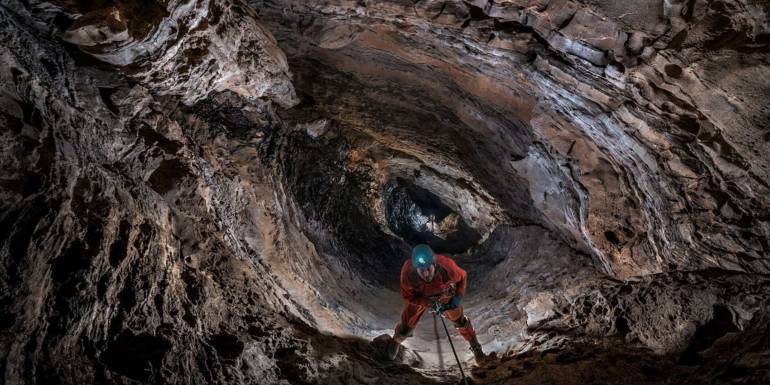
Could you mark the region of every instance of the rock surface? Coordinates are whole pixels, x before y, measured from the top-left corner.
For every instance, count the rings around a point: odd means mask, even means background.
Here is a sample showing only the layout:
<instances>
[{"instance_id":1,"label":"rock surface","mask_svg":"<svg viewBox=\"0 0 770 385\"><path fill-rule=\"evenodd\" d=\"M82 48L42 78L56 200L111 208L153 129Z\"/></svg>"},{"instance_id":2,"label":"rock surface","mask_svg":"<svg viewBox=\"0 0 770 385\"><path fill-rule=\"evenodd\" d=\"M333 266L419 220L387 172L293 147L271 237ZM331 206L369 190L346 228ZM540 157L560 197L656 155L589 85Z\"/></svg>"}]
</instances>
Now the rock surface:
<instances>
[{"instance_id":1,"label":"rock surface","mask_svg":"<svg viewBox=\"0 0 770 385\"><path fill-rule=\"evenodd\" d=\"M426 242L451 255L470 273L470 288L464 302L486 350L498 356L472 371L476 383L630 383L770 383L770 275L770 83L770 6L757 0L625 1L614 0L228 1L141 1L9 0L0 4L0 375L4 384L163 383L207 384L452 383L460 374L427 315L397 362L383 361L372 338L390 333L399 316L398 272L413 243ZM471 368L464 342L455 340L462 360Z\"/></svg>"}]
</instances>

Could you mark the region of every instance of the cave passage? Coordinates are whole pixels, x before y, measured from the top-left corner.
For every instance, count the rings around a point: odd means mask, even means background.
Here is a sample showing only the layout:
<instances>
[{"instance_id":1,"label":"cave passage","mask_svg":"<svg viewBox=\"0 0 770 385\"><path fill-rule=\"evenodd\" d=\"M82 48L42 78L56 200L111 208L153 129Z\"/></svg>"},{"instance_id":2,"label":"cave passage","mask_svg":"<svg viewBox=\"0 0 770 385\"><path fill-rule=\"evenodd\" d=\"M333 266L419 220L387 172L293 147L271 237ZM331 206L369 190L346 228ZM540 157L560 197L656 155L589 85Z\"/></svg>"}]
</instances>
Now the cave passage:
<instances>
[{"instance_id":1,"label":"cave passage","mask_svg":"<svg viewBox=\"0 0 770 385\"><path fill-rule=\"evenodd\" d=\"M372 63L384 61L394 68L404 67L434 82L421 88L400 73L380 72L368 66L340 68L340 62L362 59L373 53L355 45L331 51L301 51L311 37L274 25L279 44L288 54L289 66L296 69L295 82L301 102L296 108L279 112L282 118L295 123L298 128L284 138L278 154L287 188L299 209L298 230L310 240L318 256L301 255L312 262L289 266L287 273L305 277L301 282L288 277L286 286L295 288L293 294L308 311L308 316L321 330L338 335L354 335L369 339L392 333L404 305L399 292L399 273L413 246L425 242L438 252L452 256L469 275L469 290L464 300L466 312L474 321L479 338L491 351L508 349L518 344L525 326L506 315L515 306L506 294L527 286L528 269L546 268L553 272L548 282L569 271L575 274L597 274L590 255L576 253L573 235L560 230L533 202L527 178L516 164L523 158L521 146L533 135L520 116L505 111L464 89L440 69L412 63L388 50L376 53ZM412 362L424 370L435 370L441 361L430 314L426 314L412 337L406 341ZM454 332L453 338L463 361L471 357L465 342ZM324 274L308 274L309 265L324 270ZM448 104L447 99L459 97L462 103ZM527 105L527 98L509 103ZM531 165L540 169L559 166ZM484 132L469 138L469 132Z\"/></svg>"},{"instance_id":2,"label":"cave passage","mask_svg":"<svg viewBox=\"0 0 770 385\"><path fill-rule=\"evenodd\" d=\"M475 384L702 383L737 384L770 383L770 110L767 105L770 73L770 8L760 1L480 0L366 0L76 1L6 0L0 7L0 384L455 384L460 374L438 321L426 312L395 361L384 359L382 345L393 333L404 306L398 276L414 245L424 243L453 259L468 275L468 288L461 304L490 360L479 365L458 333L449 327L461 364Z\"/></svg>"},{"instance_id":3,"label":"cave passage","mask_svg":"<svg viewBox=\"0 0 770 385\"><path fill-rule=\"evenodd\" d=\"M385 190L385 208L389 229L412 246L419 244L428 244L437 253L459 254L465 252L480 240L480 235L467 225L459 215L443 203L440 198L429 191L418 186L406 184L402 179L397 179L393 186Z\"/></svg>"}]
</instances>

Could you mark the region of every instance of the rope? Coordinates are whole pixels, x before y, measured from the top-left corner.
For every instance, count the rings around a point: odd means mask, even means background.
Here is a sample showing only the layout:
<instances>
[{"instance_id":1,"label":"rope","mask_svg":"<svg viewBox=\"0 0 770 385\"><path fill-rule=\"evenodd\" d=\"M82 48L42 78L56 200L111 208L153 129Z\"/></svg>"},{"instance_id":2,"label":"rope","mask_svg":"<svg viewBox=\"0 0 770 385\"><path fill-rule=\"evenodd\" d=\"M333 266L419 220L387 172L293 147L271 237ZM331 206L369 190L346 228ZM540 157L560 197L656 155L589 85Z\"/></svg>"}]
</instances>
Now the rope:
<instances>
[{"instance_id":1,"label":"rope","mask_svg":"<svg viewBox=\"0 0 770 385\"><path fill-rule=\"evenodd\" d=\"M436 317L436 313L433 313L433 322L434 330L436 341L438 358L439 360L439 366L441 371L445 371L445 364L444 364L442 351L441 340L439 334Z\"/></svg>"},{"instance_id":2,"label":"rope","mask_svg":"<svg viewBox=\"0 0 770 385\"><path fill-rule=\"evenodd\" d=\"M462 378L463 384L468 385L468 381L465 375L461 364L458 357L444 320L443 316L437 317L440 318L454 356L458 365ZM434 319L434 331L436 335L437 349L439 356L440 369L444 371L444 366L440 342L440 338L438 337L438 333L436 319L436 312L433 313ZM430 219L431 228L431 232L435 237L435 214L431 214Z\"/></svg>"},{"instance_id":3,"label":"rope","mask_svg":"<svg viewBox=\"0 0 770 385\"><path fill-rule=\"evenodd\" d=\"M460 370L463 382L466 385L468 385L468 381L465 375L461 364L457 355L447 328L443 317L440 317L445 331L450 344L451 348Z\"/></svg>"}]
</instances>

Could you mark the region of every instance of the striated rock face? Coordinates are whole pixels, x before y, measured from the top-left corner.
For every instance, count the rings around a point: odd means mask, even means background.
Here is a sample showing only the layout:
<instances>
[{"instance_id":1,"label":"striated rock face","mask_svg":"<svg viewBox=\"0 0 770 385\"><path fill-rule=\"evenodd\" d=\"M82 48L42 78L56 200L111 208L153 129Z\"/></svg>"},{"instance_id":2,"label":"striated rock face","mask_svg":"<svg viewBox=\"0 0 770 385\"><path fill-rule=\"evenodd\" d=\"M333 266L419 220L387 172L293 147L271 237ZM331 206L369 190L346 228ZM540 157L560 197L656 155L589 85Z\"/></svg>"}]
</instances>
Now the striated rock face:
<instances>
[{"instance_id":1,"label":"striated rock face","mask_svg":"<svg viewBox=\"0 0 770 385\"><path fill-rule=\"evenodd\" d=\"M770 106L770 6L755 0L636 1L592 0L252 1L6 1L0 4L0 340L0 372L5 384L162 383L452 383L460 374L426 316L396 363L383 360L374 337L391 332L399 316L398 272L412 245L423 242L453 256L470 275L470 287L464 303L486 351L497 353L485 366L471 370L476 383L770 383L770 308ZM465 342L456 339L460 357L470 369Z\"/></svg>"},{"instance_id":2,"label":"striated rock face","mask_svg":"<svg viewBox=\"0 0 770 385\"><path fill-rule=\"evenodd\" d=\"M284 54L277 46L271 34L257 22L253 10L238 0L221 2L198 1L189 3L171 1L167 3L123 1L112 4L105 2L102 8L88 2L63 5L64 17L78 17L61 36L63 41L74 44L93 57L119 67L131 78L161 94L178 96L184 104L196 103L213 92L232 91L246 98L267 97L284 107L290 107L297 103L292 87Z\"/></svg>"},{"instance_id":3,"label":"striated rock face","mask_svg":"<svg viewBox=\"0 0 770 385\"><path fill-rule=\"evenodd\" d=\"M482 1L471 4L439 1L413 4L382 2L365 7L343 2L290 3L295 16L293 20L266 4L259 4L298 72L297 87L341 115L365 114L374 119L379 110L399 114L397 119L377 120L381 126L407 126L395 131L414 144L449 154L447 161L475 170L495 159L495 173L505 173L515 181L501 185L495 175L483 180L483 170L473 174L486 189L503 189L493 197L513 216L547 223L599 258L609 273L620 276L710 266L766 272L768 267L757 246L767 237L766 223L756 211L766 210L767 158L762 156L767 115L758 96L767 91L767 83L745 81L766 70L766 25L745 23L744 19L765 19L759 6L733 4L732 20L722 14L726 3L625 7L621 3L583 4L565 1L543 2ZM431 125L431 119L423 116L419 124L408 124L418 113L431 112L446 120ZM469 140L468 130L476 133L474 150L466 150L456 142ZM355 106L362 90L378 102ZM377 131L376 123L359 122L360 129ZM350 85L349 74L364 84ZM734 211L739 200L747 212ZM719 40L735 40L735 44L720 45ZM407 107L398 103L414 97ZM534 205L538 214L527 213Z\"/></svg>"}]
</instances>

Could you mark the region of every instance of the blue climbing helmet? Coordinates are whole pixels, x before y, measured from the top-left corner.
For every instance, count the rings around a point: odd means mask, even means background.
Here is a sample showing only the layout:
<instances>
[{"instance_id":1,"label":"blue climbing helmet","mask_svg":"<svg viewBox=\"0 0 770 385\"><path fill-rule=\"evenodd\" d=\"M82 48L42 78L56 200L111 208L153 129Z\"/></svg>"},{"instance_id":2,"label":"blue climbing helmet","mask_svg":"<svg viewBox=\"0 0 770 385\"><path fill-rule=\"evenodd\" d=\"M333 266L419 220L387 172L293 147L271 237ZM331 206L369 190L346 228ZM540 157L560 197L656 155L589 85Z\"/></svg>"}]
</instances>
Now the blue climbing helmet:
<instances>
[{"instance_id":1,"label":"blue climbing helmet","mask_svg":"<svg viewBox=\"0 0 770 385\"><path fill-rule=\"evenodd\" d=\"M413 248L412 253L412 265L416 268L422 269L430 267L435 261L435 256L431 248L427 245L423 244L419 244Z\"/></svg>"}]
</instances>

